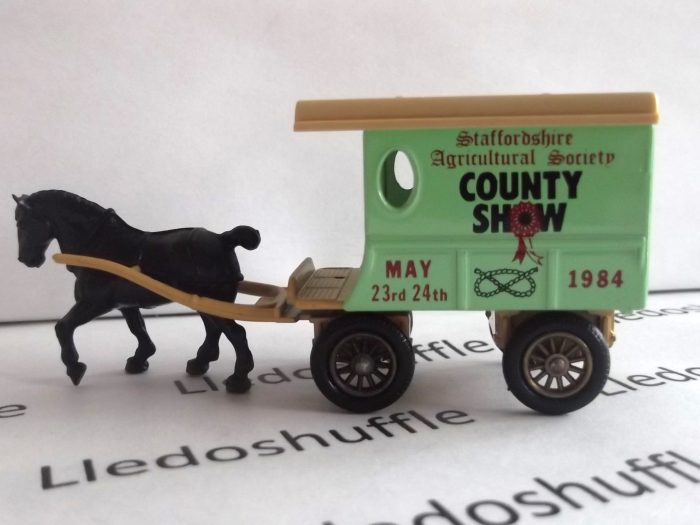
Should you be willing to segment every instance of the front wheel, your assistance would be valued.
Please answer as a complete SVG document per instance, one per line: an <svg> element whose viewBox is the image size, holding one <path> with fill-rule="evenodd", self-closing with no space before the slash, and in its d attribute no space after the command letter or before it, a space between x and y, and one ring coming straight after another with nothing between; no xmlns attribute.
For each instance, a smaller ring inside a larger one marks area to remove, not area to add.
<svg viewBox="0 0 700 525"><path fill-rule="evenodd" d="M587 320L573 314L542 314L529 319L519 327L505 350L502 363L504 376L509 389L520 402L537 411L548 414L562 414L579 409L591 402L605 386L610 368L610 359L608 347L599 329Z"/></svg>
<svg viewBox="0 0 700 525"><path fill-rule="evenodd" d="M415 367L414 355L409 339L394 323L379 315L349 315L333 320L315 340L311 354L311 369L313 378L320 391L331 401L340 407L353 412L368 412L382 409L399 399L411 382Z"/></svg>

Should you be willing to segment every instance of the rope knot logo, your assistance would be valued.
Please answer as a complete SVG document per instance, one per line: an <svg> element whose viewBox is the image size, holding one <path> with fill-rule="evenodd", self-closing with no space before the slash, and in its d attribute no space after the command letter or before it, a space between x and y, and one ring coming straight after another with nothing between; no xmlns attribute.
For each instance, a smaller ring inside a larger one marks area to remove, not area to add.
<svg viewBox="0 0 700 525"><path fill-rule="evenodd" d="M538 267L534 267L529 270L523 271L516 269L506 268L487 271L483 271L477 268L474 270L478 277L474 284L474 291L477 296L487 298L494 296L501 293L507 293L514 297L521 298L528 297L534 294L537 285L531 276L538 271ZM520 283L528 284L527 290Z"/></svg>

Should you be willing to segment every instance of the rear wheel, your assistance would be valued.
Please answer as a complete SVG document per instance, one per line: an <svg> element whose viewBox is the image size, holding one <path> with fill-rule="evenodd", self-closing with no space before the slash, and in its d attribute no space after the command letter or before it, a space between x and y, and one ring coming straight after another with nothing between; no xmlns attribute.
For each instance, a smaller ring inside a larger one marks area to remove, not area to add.
<svg viewBox="0 0 700 525"><path fill-rule="evenodd" d="M579 409L591 402L604 387L610 369L610 360L608 347L599 329L588 321L573 314L544 314L533 317L520 325L503 354L503 373L509 388L519 401L537 411L548 414L561 414Z"/></svg>
<svg viewBox="0 0 700 525"><path fill-rule="evenodd" d="M379 315L351 315L341 317L331 322L315 340L311 355L311 370L314 381L323 394L331 401L342 408L354 412L368 412L382 409L399 399L408 387L413 377L415 362L411 344L405 334L394 323Z"/></svg>

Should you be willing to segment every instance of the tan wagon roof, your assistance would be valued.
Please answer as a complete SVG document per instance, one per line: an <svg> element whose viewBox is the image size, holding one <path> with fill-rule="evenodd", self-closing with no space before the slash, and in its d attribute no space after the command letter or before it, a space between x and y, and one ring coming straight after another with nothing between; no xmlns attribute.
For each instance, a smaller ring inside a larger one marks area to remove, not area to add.
<svg viewBox="0 0 700 525"><path fill-rule="evenodd" d="M615 93L611 94L588 94L489 96L418 98L400 98L302 101L297 102L294 130L303 131L426 128L535 125L653 124L658 121L656 96L652 93Z"/></svg>

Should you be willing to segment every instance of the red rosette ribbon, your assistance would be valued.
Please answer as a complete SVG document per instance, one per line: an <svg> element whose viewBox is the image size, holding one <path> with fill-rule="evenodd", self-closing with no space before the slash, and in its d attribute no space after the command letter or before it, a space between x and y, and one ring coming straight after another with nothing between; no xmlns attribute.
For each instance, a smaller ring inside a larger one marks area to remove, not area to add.
<svg viewBox="0 0 700 525"><path fill-rule="evenodd" d="M518 260L521 264L524 260L526 255L532 259L536 264L541 265L543 257L535 253L532 244L532 237L537 233L541 231L542 225L542 219L540 210L533 204L529 202L521 202L511 208L509 216L509 222L511 231L518 239L518 245L512 261Z"/></svg>

